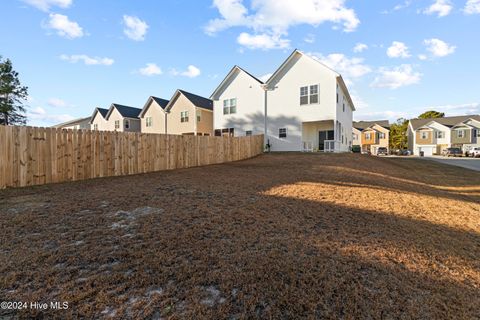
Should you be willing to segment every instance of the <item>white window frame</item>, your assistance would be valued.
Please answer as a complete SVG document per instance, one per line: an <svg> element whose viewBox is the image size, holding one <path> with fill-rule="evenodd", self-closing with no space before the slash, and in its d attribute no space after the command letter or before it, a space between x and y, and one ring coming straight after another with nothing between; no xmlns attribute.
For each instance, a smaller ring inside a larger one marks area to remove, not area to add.
<svg viewBox="0 0 480 320"><path fill-rule="evenodd" d="M120 120L115 120L114 124L115 128L115 130L119 129L120 127Z"/></svg>
<svg viewBox="0 0 480 320"><path fill-rule="evenodd" d="M460 138L464 138L465 136L465 130L463 129L459 130L457 130L457 137Z"/></svg>
<svg viewBox="0 0 480 320"><path fill-rule="evenodd" d="M446 138L445 137L445 132L443 131L435 131L435 138L440 139Z"/></svg>
<svg viewBox="0 0 480 320"><path fill-rule="evenodd" d="M94 130L98 130L98 124L94 124L94 126L93 124Z"/></svg>
<svg viewBox="0 0 480 320"><path fill-rule="evenodd" d="M300 105L308 105L309 103L309 87L307 86L303 86L301 87L300 88ZM303 100L302 102L302 98L306 98L306 100Z"/></svg>
<svg viewBox="0 0 480 320"><path fill-rule="evenodd" d="M370 140L371 138L371 133L370 132L366 132L365 134L365 138L366 140Z"/></svg>
<svg viewBox="0 0 480 320"><path fill-rule="evenodd" d="M319 84L309 85L309 103L312 104L316 104L320 103L320 88ZM316 102L312 102L312 96L316 96ZM315 90L311 90L314 88L316 88Z"/></svg>
<svg viewBox="0 0 480 320"><path fill-rule="evenodd" d="M189 112L188 110L186 111L182 111L180 115L180 121L181 123L185 123L189 122Z"/></svg>
<svg viewBox="0 0 480 320"><path fill-rule="evenodd" d="M146 117L145 119L146 123L146 127L152 127L153 123L153 118L151 117Z"/></svg>
<svg viewBox="0 0 480 320"><path fill-rule="evenodd" d="M223 114L225 115L232 114L236 114L237 112L237 107L238 103L237 98L231 98L229 99L224 99L223 102Z"/></svg>
<svg viewBox="0 0 480 320"><path fill-rule="evenodd" d="M287 128L279 128L279 138L282 139L286 139L288 135L287 134Z"/></svg>
<svg viewBox="0 0 480 320"><path fill-rule="evenodd" d="M124 128L126 129L130 129L130 120L126 119L124 121Z"/></svg>

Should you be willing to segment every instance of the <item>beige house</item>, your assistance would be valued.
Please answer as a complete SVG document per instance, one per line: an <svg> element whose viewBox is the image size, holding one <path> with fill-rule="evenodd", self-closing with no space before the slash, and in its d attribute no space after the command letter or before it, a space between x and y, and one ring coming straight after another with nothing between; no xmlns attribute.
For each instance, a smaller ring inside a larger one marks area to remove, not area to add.
<svg viewBox="0 0 480 320"><path fill-rule="evenodd" d="M96 108L90 119L90 129L93 130L99 130L101 131L108 130L108 122L107 124L106 116L109 110L108 109L100 108Z"/></svg>
<svg viewBox="0 0 480 320"><path fill-rule="evenodd" d="M353 141L352 145L360 146L362 152L369 152L373 154L377 154L378 148L383 147L387 148L387 152L389 149L389 136L390 128L388 120L381 120L377 121L365 121L353 122L353 126L352 133L353 134L352 141Z"/></svg>
<svg viewBox="0 0 480 320"><path fill-rule="evenodd" d="M141 128L139 115L142 109L116 104L115 103L111 105L105 118L107 122L106 129L110 131L129 132L140 132Z"/></svg>
<svg viewBox="0 0 480 320"><path fill-rule="evenodd" d="M168 134L191 135L201 135L208 136L213 134L213 104L212 100L200 96L181 90L177 90L169 102L165 109L168 112L166 124Z"/></svg>
<svg viewBox="0 0 480 320"><path fill-rule="evenodd" d="M150 133L156 133L167 134L167 113L166 108L169 102L168 100L167 100L152 96L150 96L144 106L139 116L141 123L141 132Z"/></svg>
<svg viewBox="0 0 480 320"><path fill-rule="evenodd" d="M53 128L73 129L90 129L90 117L85 117L87 118L80 118L72 120L56 125L53 126Z"/></svg>
<svg viewBox="0 0 480 320"><path fill-rule="evenodd" d="M450 147L458 147L464 152L476 147L480 147L480 115L467 115L465 116L458 116L438 118L422 119L410 119L408 127L408 147L411 152L416 155L425 155L423 156L440 155L445 150Z"/></svg>

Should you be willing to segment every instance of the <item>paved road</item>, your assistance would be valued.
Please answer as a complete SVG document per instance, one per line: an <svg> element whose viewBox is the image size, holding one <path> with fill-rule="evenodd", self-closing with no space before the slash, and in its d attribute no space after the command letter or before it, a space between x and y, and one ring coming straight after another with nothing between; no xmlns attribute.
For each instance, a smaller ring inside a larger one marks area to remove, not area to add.
<svg viewBox="0 0 480 320"><path fill-rule="evenodd" d="M432 156L434 157L424 157L423 159L427 160L431 160L451 165L462 167L473 170L480 171L480 158L471 158L449 157L451 158L436 156Z"/></svg>

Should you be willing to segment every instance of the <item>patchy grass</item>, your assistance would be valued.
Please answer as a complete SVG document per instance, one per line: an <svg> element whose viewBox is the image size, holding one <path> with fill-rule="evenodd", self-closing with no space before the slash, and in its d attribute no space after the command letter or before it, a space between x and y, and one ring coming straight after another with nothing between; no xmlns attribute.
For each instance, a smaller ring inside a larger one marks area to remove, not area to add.
<svg viewBox="0 0 480 320"><path fill-rule="evenodd" d="M44 312L33 310L17 312L1 310L0 317L13 316L111 318L261 318L390 319L394 318L469 319L480 318L480 173L438 163L408 159L379 158L359 155L271 154L240 162L183 170L0 191L0 295L2 300L23 301L69 301L69 310Z"/></svg>

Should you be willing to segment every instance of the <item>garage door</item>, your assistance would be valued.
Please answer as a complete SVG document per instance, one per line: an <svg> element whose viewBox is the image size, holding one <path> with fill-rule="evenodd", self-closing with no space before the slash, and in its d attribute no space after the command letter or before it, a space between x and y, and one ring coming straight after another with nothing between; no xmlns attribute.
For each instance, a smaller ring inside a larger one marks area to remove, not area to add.
<svg viewBox="0 0 480 320"><path fill-rule="evenodd" d="M420 147L419 150L419 155L423 150L424 156L432 156L433 154L433 147Z"/></svg>

